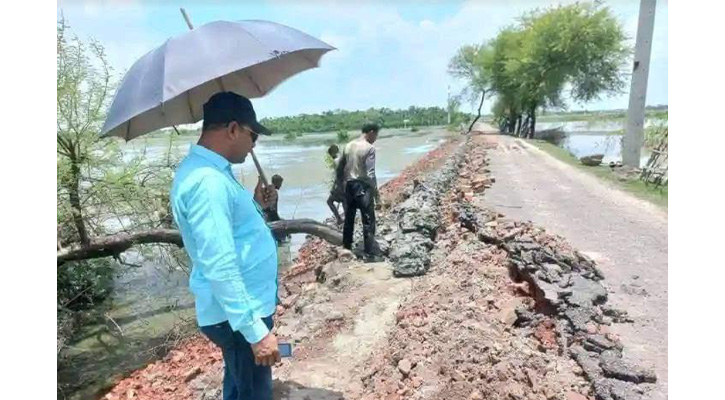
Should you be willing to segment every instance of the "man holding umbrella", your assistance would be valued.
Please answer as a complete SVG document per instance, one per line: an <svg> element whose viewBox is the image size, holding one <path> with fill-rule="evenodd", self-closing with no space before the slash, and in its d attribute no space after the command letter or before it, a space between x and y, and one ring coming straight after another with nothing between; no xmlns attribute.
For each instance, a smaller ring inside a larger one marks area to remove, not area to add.
<svg viewBox="0 0 725 400"><path fill-rule="evenodd" d="M189 286L195 296L197 319L203 333L221 348L225 362L224 399L272 399L271 366L280 359L275 335L271 333L277 297L277 249L274 237L264 220L262 210L275 201L277 192L268 184L252 150L258 135L270 133L259 123L249 98L263 97L285 80L303 71L318 67L321 57L335 48L299 30L274 22L257 20L233 21L213 21L195 29L182 8L190 32L171 38L136 61L125 75L115 95L101 132L102 137L117 136L128 141L159 129L197 122L203 118L202 136L176 171L171 196L172 212L193 265ZM244 162L251 155L261 179L253 195L246 191L232 175L231 164Z"/></svg>
<svg viewBox="0 0 725 400"><path fill-rule="evenodd" d="M252 195L233 177L231 164L244 162L260 134L269 134L268 130L258 123L251 103L247 98L231 92L222 92L213 95L203 107L204 120L200 139L177 169L172 187L171 200L174 218L180 230L184 245L193 265L190 281L190 287L195 297L197 320L202 332L222 350L225 366L223 389L223 399L272 399L272 381L271 366L280 360L276 336L271 332L277 301L277 246L272 233L264 220L262 209L275 202L277 194L273 186L262 187L261 180Z"/></svg>

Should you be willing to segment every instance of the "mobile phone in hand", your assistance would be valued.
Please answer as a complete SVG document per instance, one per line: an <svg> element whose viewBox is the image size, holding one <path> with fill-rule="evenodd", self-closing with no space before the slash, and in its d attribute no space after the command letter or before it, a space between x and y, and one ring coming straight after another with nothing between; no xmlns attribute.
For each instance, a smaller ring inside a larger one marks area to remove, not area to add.
<svg viewBox="0 0 725 400"><path fill-rule="evenodd" d="M284 358L288 357L292 357L292 345L289 343L278 343L278 348L280 355L280 357Z"/></svg>

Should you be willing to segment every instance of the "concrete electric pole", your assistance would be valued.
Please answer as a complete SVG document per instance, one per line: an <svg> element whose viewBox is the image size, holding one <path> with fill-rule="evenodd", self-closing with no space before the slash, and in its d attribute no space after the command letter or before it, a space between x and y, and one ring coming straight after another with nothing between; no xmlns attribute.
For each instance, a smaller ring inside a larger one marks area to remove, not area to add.
<svg viewBox="0 0 725 400"><path fill-rule="evenodd" d="M622 152L624 165L640 168L641 149L643 142L643 136L647 87L653 34L655 16L656 0L640 0L639 18L637 32L628 111L627 116L627 122Z"/></svg>

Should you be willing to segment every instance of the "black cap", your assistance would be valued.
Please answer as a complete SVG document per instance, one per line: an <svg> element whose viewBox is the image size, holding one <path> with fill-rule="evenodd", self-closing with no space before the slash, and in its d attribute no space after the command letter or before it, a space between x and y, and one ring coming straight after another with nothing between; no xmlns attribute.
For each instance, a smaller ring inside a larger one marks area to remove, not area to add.
<svg viewBox="0 0 725 400"><path fill-rule="evenodd" d="M238 123L247 125L255 132L259 134L269 135L272 133L257 121L256 114L251 102L248 98L232 92L220 92L213 95L203 106L204 120L202 129L215 124L227 124L234 120Z"/></svg>

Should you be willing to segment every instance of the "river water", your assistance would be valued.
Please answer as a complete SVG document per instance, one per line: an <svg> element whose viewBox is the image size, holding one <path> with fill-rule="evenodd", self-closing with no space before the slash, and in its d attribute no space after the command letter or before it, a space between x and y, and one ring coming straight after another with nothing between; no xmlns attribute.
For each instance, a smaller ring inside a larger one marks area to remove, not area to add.
<svg viewBox="0 0 725 400"><path fill-rule="evenodd" d="M98 391L123 374L141 367L155 357L154 348L169 339L169 333L175 326L182 331L194 330L193 300L188 290L188 277L184 271L168 267L157 261L145 260L132 253L126 260L138 263L141 267L122 269L114 281L114 293L94 322L82 327L67 352L71 360L58 369L58 383L83 382L81 389L68 394L69 399L92 399ZM279 195L279 210L281 218L310 218L321 221L332 215L326 204L332 172L324 163L327 146L335 140L335 134L309 134L294 140L287 140L279 136L262 137L254 150L268 178L277 173L285 179ZM452 134L441 128L424 128L417 132L406 130L383 130L375 145L377 150L376 170L380 186L395 177L406 167L446 140ZM186 154L197 137L178 137L170 142L168 138L141 138L124 145L124 152L128 158L143 151L148 158L164 157L170 145L179 156ZM233 171L246 188L252 191L258 178L251 159L244 164L233 166ZM292 257L304 241L305 235L292 235L290 250Z"/></svg>
<svg viewBox="0 0 725 400"><path fill-rule="evenodd" d="M255 148L255 152L269 180L273 174L279 174L285 179L279 194L279 212L282 219L309 218L321 221L332 216L326 204L333 172L325 166L325 155L328 147L335 139L335 134L321 133L317 134L307 134L295 140L287 140L280 136L262 137ZM399 129L383 130L375 144L377 152L376 170L379 186L395 177L400 171L443 142L450 133L441 128L424 128L417 132ZM162 157L168 148L168 139L162 138L144 139L127 143L126 155L130 156L144 150L149 157ZM253 190L257 182L257 173L251 158L243 164L233 166L233 172L248 190ZM181 137L172 144L178 154L184 155L192 144L196 142L197 137ZM304 234L292 235L291 251L294 255L304 241Z"/></svg>

